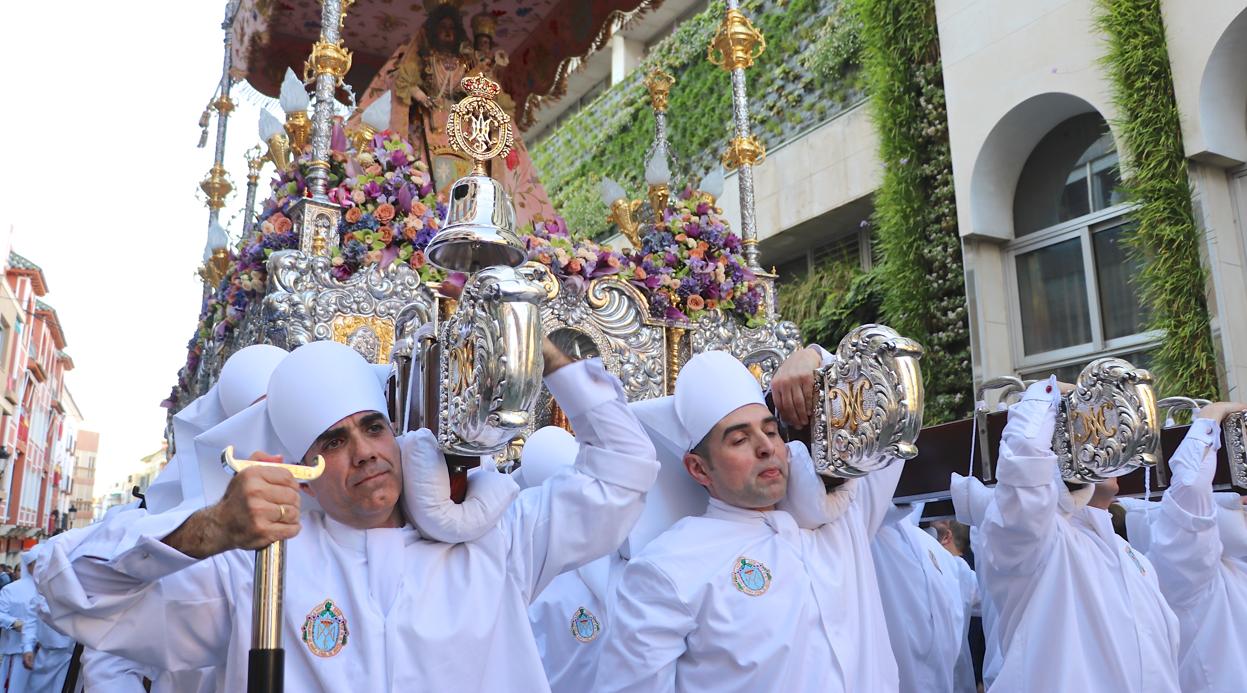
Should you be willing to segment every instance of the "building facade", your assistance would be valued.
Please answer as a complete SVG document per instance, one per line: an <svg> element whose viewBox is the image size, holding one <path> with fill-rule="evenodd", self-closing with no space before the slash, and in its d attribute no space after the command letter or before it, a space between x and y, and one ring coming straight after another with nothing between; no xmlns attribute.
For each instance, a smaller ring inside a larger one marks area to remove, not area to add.
<svg viewBox="0 0 1247 693"><path fill-rule="evenodd" d="M1136 228L1135 206L1126 202L1120 184L1130 173L1117 124L1121 118L1106 60L1109 40L1096 21L1106 4L1100 0L1039 0L1019 4L994 0L934 0L958 229L960 233L974 382L1002 375L1033 377L1053 372L1069 380L1092 358L1113 354L1147 367L1165 335L1149 329L1148 312L1135 281L1141 267L1126 247ZM1247 383L1247 321L1228 319L1247 310L1247 82L1240 77L1247 62L1247 0L1201 3L1161 0L1160 4L1203 265L1208 271L1206 295L1221 396L1238 399ZM798 117L753 86L768 79L755 68L748 73L757 132L767 145L767 161L754 169L757 227L764 266L777 268L783 282L838 262L866 272L875 260L869 223L886 166L870 104L846 98L847 107L802 114L804 120L776 135L766 121ZM822 33L832 36L829 51L845 85L856 68L853 19L847 12L819 10L828 15ZM533 147L538 162L543 148L559 144L559 128L575 127L575 120L564 113ZM739 227L738 190L732 174L719 201L728 217ZM635 64L640 70L672 64L647 51ZM610 89L581 109L615 108ZM746 11L766 19L772 4L762 1ZM800 17L772 25L801 28ZM693 116L669 111L669 121ZM678 72L673 94L683 86Z"/></svg>
<svg viewBox="0 0 1247 693"><path fill-rule="evenodd" d="M71 504L69 508L69 527L74 528L84 527L95 521L94 506L95 475L99 444L99 433L87 430L79 430L74 457L75 463Z"/></svg>
<svg viewBox="0 0 1247 693"><path fill-rule="evenodd" d="M65 336L55 309L43 300L49 289L42 268L14 251L6 250L5 277L0 313L0 371L4 374L0 426L0 553L7 564L15 562L20 551L33 545L40 538L67 529L73 488L74 462L80 415L64 384L64 374L74 366L66 350Z"/></svg>

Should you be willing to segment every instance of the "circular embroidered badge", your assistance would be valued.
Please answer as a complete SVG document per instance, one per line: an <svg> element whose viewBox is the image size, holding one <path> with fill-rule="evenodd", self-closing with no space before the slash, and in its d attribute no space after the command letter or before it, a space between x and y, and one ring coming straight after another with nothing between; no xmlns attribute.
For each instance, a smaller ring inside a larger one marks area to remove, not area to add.
<svg viewBox="0 0 1247 693"><path fill-rule="evenodd" d="M571 633L579 642L586 643L594 641L601 631L599 620L590 612L582 606L576 611L571 620L570 627Z"/></svg>
<svg viewBox="0 0 1247 693"><path fill-rule="evenodd" d="M733 582L738 590L750 596L760 596L768 590L771 583L772 577L768 568L760 562L746 558L740 557L733 573Z"/></svg>
<svg viewBox="0 0 1247 693"><path fill-rule="evenodd" d="M327 599L307 616L301 629L301 638L311 652L319 657L332 657L339 653L347 643L349 632L347 621L343 614L332 601Z"/></svg>

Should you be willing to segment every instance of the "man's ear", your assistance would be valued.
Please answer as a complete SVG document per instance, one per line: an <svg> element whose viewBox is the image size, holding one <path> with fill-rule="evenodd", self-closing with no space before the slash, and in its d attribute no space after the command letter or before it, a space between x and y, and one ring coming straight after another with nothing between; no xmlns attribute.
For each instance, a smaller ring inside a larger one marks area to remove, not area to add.
<svg viewBox="0 0 1247 693"><path fill-rule="evenodd" d="M711 486L711 478L708 472L709 465L707 461L699 455L690 451L686 453L683 458L683 462L686 469L690 476L699 484L707 488Z"/></svg>
<svg viewBox="0 0 1247 693"><path fill-rule="evenodd" d="M309 483L300 483L299 486L302 491L304 491L313 497L316 497L316 492L313 486Z"/></svg>

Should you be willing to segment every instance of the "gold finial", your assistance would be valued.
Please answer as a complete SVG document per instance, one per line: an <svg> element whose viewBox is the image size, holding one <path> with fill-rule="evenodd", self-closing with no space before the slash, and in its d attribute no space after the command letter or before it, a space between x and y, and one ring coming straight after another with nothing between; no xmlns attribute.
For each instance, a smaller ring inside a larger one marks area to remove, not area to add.
<svg viewBox="0 0 1247 693"><path fill-rule="evenodd" d="M765 160L765 147L759 142L755 136L751 135L747 137L736 137L731 140L727 149L720 158L724 167L730 170L735 169L742 165L759 165Z"/></svg>
<svg viewBox="0 0 1247 693"><path fill-rule="evenodd" d="M500 85L482 74L474 74L463 78L459 86L469 95L452 106L447 122L446 130L452 145L474 159L473 175L485 175L485 162L499 156L506 157L515 142L510 115L493 99L502 91Z"/></svg>
<svg viewBox="0 0 1247 693"><path fill-rule="evenodd" d="M221 209L224 205L225 197L234 189L227 177L226 172L220 163L216 163L210 170L208 176L199 184L207 199L206 205L211 209Z"/></svg>
<svg viewBox="0 0 1247 693"><path fill-rule="evenodd" d="M664 183L648 185L648 195L655 222L661 221L665 210L669 202L670 190L669 185Z"/></svg>
<svg viewBox="0 0 1247 693"><path fill-rule="evenodd" d="M225 276L229 269L230 258L228 250L224 248L218 248L212 252L211 256L200 269L199 273L202 279L212 287L216 287Z"/></svg>
<svg viewBox="0 0 1247 693"><path fill-rule="evenodd" d="M265 153L262 145L255 145L247 151L244 155L248 168L248 181L254 183L258 181L259 174L265 159Z"/></svg>
<svg viewBox="0 0 1247 693"><path fill-rule="evenodd" d="M675 82L675 78L659 68L654 68L645 78L644 83L650 95L653 110L657 112L666 112L668 107L670 90Z"/></svg>
<svg viewBox="0 0 1247 693"><path fill-rule="evenodd" d="M763 34L753 26L749 19L737 9L729 9L726 13L723 21L708 47L707 57L710 62L729 72L739 68L748 68L765 51L766 43Z"/></svg>
<svg viewBox="0 0 1247 693"><path fill-rule="evenodd" d="M306 111L295 111L287 114L284 128L289 138L289 144L293 147L295 157L305 149L310 142L312 124Z"/></svg>

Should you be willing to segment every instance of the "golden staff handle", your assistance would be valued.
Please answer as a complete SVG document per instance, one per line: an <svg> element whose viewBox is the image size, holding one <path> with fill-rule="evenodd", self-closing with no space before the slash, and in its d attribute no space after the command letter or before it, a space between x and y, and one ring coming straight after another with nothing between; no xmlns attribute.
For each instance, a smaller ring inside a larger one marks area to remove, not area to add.
<svg viewBox="0 0 1247 693"><path fill-rule="evenodd" d="M281 629L284 594L285 562L285 541L279 541L257 551L254 574L252 639L248 665L248 693L281 693L284 689L284 651L282 647ZM235 458L233 446L227 446L222 453L222 462L237 473L250 467L263 466L286 469L299 481L312 481L324 472L325 461L319 454L312 465L287 464Z"/></svg>

